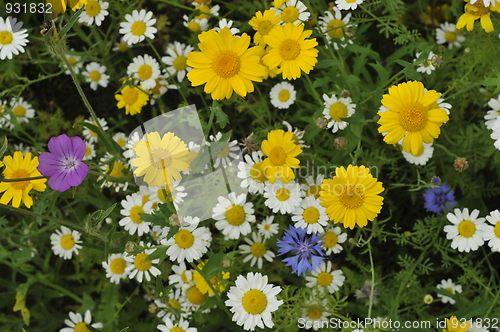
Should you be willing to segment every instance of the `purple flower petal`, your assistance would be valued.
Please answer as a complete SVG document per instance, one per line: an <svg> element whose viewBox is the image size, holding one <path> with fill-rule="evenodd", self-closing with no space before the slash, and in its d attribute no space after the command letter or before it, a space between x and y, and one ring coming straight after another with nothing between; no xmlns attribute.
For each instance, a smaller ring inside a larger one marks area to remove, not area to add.
<svg viewBox="0 0 500 332"><path fill-rule="evenodd" d="M52 153L46 152L42 152L38 158L39 162L38 170L42 175L47 176L51 176L56 172L60 170L62 166L62 161L61 163L60 157Z"/></svg>
<svg viewBox="0 0 500 332"><path fill-rule="evenodd" d="M70 186L66 180L66 175L68 174L62 171L59 171L50 177L48 183L51 188L52 189L58 191L63 192L69 189L71 187Z"/></svg>

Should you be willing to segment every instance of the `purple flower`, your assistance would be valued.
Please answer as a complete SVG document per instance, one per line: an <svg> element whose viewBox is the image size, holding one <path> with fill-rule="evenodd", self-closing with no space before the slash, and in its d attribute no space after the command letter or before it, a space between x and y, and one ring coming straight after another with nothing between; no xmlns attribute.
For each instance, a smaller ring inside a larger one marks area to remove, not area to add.
<svg viewBox="0 0 500 332"><path fill-rule="evenodd" d="M277 242L279 248L278 253L282 255L291 251L295 256L283 259L283 262L287 263L286 266L292 266L292 272L299 276L303 273L304 277L307 270L314 271L320 264L324 262L324 254L321 247L323 241L317 234L307 234L306 228L296 228L291 226L285 233L282 239Z"/></svg>
<svg viewBox="0 0 500 332"><path fill-rule="evenodd" d="M52 137L48 143L49 152L43 152L39 157L39 164L38 170L45 176L49 176L48 185L54 190L62 192L66 191L72 186L79 186L85 178L88 172L88 166L82 162L86 149L86 145L80 137L69 137L64 134L57 137Z"/></svg>
<svg viewBox="0 0 500 332"><path fill-rule="evenodd" d="M427 211L437 213L451 209L457 202L455 201L454 192L449 186L443 183L440 187L427 189L423 196L425 200L424 206Z"/></svg>

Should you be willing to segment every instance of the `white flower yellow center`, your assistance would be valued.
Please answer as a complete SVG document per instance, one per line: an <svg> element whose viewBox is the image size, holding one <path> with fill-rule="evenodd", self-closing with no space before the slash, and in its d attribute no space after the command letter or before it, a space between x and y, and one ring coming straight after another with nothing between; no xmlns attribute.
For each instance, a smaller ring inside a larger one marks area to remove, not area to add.
<svg viewBox="0 0 500 332"><path fill-rule="evenodd" d="M75 245L75 240L72 234L66 234L61 237L60 242L61 247L65 250L69 250L73 248Z"/></svg>
<svg viewBox="0 0 500 332"><path fill-rule="evenodd" d="M452 43L456 41L457 37L457 33L453 31L447 31L444 33L444 37L445 39L448 43Z"/></svg>
<svg viewBox="0 0 500 332"><path fill-rule="evenodd" d="M458 231L461 236L468 238L472 237L476 232L476 227L474 223L472 221L468 220L464 220L458 224Z"/></svg>
<svg viewBox="0 0 500 332"><path fill-rule="evenodd" d="M117 139L116 142L119 146L123 148L124 146L125 148L126 143L127 143L125 139L121 137Z"/></svg>
<svg viewBox="0 0 500 332"><path fill-rule="evenodd" d="M269 231L271 229L271 225L267 224L266 223L263 227L263 228L265 231Z"/></svg>
<svg viewBox="0 0 500 332"><path fill-rule="evenodd" d="M299 16L299 11L296 7L292 6L288 6L282 11L281 16L283 22L288 23L292 23L298 20Z"/></svg>
<svg viewBox="0 0 500 332"><path fill-rule="evenodd" d="M147 26L146 26L145 22L141 21L136 21L138 22L134 22L131 27L131 33L136 36L143 36L146 31Z"/></svg>
<svg viewBox="0 0 500 332"><path fill-rule="evenodd" d="M141 218L140 213L144 213L144 209L140 206L135 206L131 208L130 213L130 217L133 222L137 224L139 224L143 222L143 221Z"/></svg>
<svg viewBox="0 0 500 332"><path fill-rule="evenodd" d="M311 320L315 320L319 319L322 315L322 312L319 307L320 306L314 305L310 308L308 312L308 316Z"/></svg>
<svg viewBox="0 0 500 332"><path fill-rule="evenodd" d="M22 117L25 116L27 111L26 108L20 105L18 106L17 106L13 109L13 113L18 117Z"/></svg>
<svg viewBox="0 0 500 332"><path fill-rule="evenodd" d="M147 64L144 64L140 66L137 73L140 80L146 80L150 79L153 73L153 70L151 66Z"/></svg>
<svg viewBox="0 0 500 332"><path fill-rule="evenodd" d="M184 329L178 326L174 326L173 328L168 331L170 332L187 332Z"/></svg>
<svg viewBox="0 0 500 332"><path fill-rule="evenodd" d="M181 56L176 57L173 62L173 66L176 71L182 71L186 69L187 67L187 57L183 55L179 55Z"/></svg>
<svg viewBox="0 0 500 332"><path fill-rule="evenodd" d="M252 244L250 248L250 253L255 257L260 257L264 256L267 250L265 244L264 244L261 242L256 242Z"/></svg>
<svg viewBox="0 0 500 332"><path fill-rule="evenodd" d="M243 207L242 206L233 204L231 208L230 208L225 212L225 216L227 221L230 225L237 226L241 225L245 220L246 216L246 214Z"/></svg>
<svg viewBox="0 0 500 332"><path fill-rule="evenodd" d="M85 322L80 322L75 325L73 329L74 332L90 332L90 331L86 326L89 324Z"/></svg>
<svg viewBox="0 0 500 332"><path fill-rule="evenodd" d="M330 108L329 112L332 119L337 122L342 122L341 118L346 118L348 113L348 111L347 107L344 103L340 102L336 102L330 106Z"/></svg>
<svg viewBox="0 0 500 332"><path fill-rule="evenodd" d="M148 254L144 253L139 253L134 259L134 265L138 271L145 271L149 270L152 266L152 261L145 261L148 256Z"/></svg>
<svg viewBox="0 0 500 332"><path fill-rule="evenodd" d="M314 196L315 198L319 198L319 194L321 190L321 187L317 185L313 185L309 187L306 192L306 196Z"/></svg>
<svg viewBox="0 0 500 332"><path fill-rule="evenodd" d="M308 224L316 224L319 219L320 214L318 209L315 207L307 207L303 212L303 217L304 221Z"/></svg>
<svg viewBox="0 0 500 332"><path fill-rule="evenodd" d="M323 245L327 248L332 248L336 246L338 242L338 237L334 232L330 231L321 238L324 239L324 243Z"/></svg>
<svg viewBox="0 0 500 332"><path fill-rule="evenodd" d="M451 293L454 294L454 290L450 287L449 287L444 290L446 290Z"/></svg>
<svg viewBox="0 0 500 332"><path fill-rule="evenodd" d="M101 6L98 1L93 0L89 0L86 5L85 9L88 16L92 17L96 17L100 12L101 10Z"/></svg>
<svg viewBox="0 0 500 332"><path fill-rule="evenodd" d="M84 156L87 157L91 155L92 151L93 151L91 147L87 146L86 147L86 148Z"/></svg>
<svg viewBox="0 0 500 332"><path fill-rule="evenodd" d="M494 228L494 233L496 237L500 239L500 222L497 222Z"/></svg>
<svg viewBox="0 0 500 332"><path fill-rule="evenodd" d="M290 98L291 94L290 93L287 89L283 89L285 90L281 90L278 95L278 99L282 102L287 102Z"/></svg>
<svg viewBox="0 0 500 332"><path fill-rule="evenodd" d="M328 23L326 28L327 32L328 35L332 38L337 38L342 39L344 36L343 28L345 24L342 20L338 19L333 19Z"/></svg>
<svg viewBox="0 0 500 332"><path fill-rule="evenodd" d="M251 289L244 294L242 298L242 305L245 311L250 314L255 315L260 314L265 311L268 302L266 295L262 291L255 289Z"/></svg>
<svg viewBox="0 0 500 332"><path fill-rule="evenodd" d="M97 82L99 82L101 78L101 73L99 71L95 70L89 73L89 77L92 81Z"/></svg>
<svg viewBox="0 0 500 332"><path fill-rule="evenodd" d="M11 32L7 31L1 31L0 34L0 44L4 45L8 45L12 43L13 39L13 35Z"/></svg>
<svg viewBox="0 0 500 332"><path fill-rule="evenodd" d="M261 162L260 162L252 165L249 171L250 176L254 182L261 183L266 182L267 178L264 171L261 168Z"/></svg>
<svg viewBox="0 0 500 332"><path fill-rule="evenodd" d="M330 273L326 272L322 272L318 274L317 279L318 284L322 286L328 286L332 283L333 279L332 275Z"/></svg>
<svg viewBox="0 0 500 332"><path fill-rule="evenodd" d="M209 294L204 294L200 292L200 290L195 286L191 286L186 292L186 296L189 302L194 305L201 305L206 299L208 295Z"/></svg>
<svg viewBox="0 0 500 332"><path fill-rule="evenodd" d="M195 238L191 232L187 230L184 229L177 232L174 238L176 243L179 248L186 249L191 248L194 243Z"/></svg>
<svg viewBox="0 0 500 332"><path fill-rule="evenodd" d="M186 25L188 25L188 29L193 32L197 32L201 30L201 27L199 23L195 21L191 21Z"/></svg>
<svg viewBox="0 0 500 332"><path fill-rule="evenodd" d="M290 197L290 191L288 189L284 188L280 188L276 193L276 198L281 201L285 201L289 199Z"/></svg>
<svg viewBox="0 0 500 332"><path fill-rule="evenodd" d="M127 265L125 259L121 258L115 258L110 262L109 267L112 273L115 274L120 275L124 273Z"/></svg>

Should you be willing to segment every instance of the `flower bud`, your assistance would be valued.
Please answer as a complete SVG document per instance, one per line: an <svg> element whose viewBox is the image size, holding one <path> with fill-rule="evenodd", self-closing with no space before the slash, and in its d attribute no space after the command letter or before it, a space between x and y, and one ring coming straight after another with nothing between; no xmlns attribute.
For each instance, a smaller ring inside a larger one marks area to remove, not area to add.
<svg viewBox="0 0 500 332"><path fill-rule="evenodd" d="M432 295L428 294L427 293L424 297L424 302L427 304L431 304L433 301L434 300Z"/></svg>
<svg viewBox="0 0 500 332"><path fill-rule="evenodd" d="M180 227L181 224L180 221L178 214L173 213L169 218L169 222L170 226L175 227Z"/></svg>
<svg viewBox="0 0 500 332"><path fill-rule="evenodd" d="M153 302L151 303L150 303L148 307L148 311L152 314L156 314L157 310L158 310L158 306Z"/></svg>
<svg viewBox="0 0 500 332"><path fill-rule="evenodd" d="M437 55L436 53L431 59L431 63L434 67L438 68L442 66L444 62L444 61L441 55Z"/></svg>
<svg viewBox="0 0 500 332"><path fill-rule="evenodd" d="M468 167L468 163L466 159L464 158L456 158L453 165L457 171L461 172L467 169Z"/></svg>
<svg viewBox="0 0 500 332"><path fill-rule="evenodd" d="M346 89L345 89L341 91L341 96L342 98L346 98L350 97L350 91Z"/></svg>
<svg viewBox="0 0 500 332"><path fill-rule="evenodd" d="M334 145L335 149L340 150L344 150L346 149L348 145L348 141L346 138L342 137L338 137L334 139Z"/></svg>
<svg viewBox="0 0 500 332"><path fill-rule="evenodd" d="M222 266L225 268L229 268L231 265L231 260L227 258L224 258L222 261Z"/></svg>
<svg viewBox="0 0 500 332"><path fill-rule="evenodd" d="M129 253L133 253L135 250L137 246L135 242L129 241L125 244L124 250L125 248L125 252Z"/></svg>
<svg viewBox="0 0 500 332"><path fill-rule="evenodd" d="M320 129L324 129L326 128L328 124L328 120L323 116L322 116L316 119L316 126Z"/></svg>
<svg viewBox="0 0 500 332"><path fill-rule="evenodd" d="M433 185L440 186L442 182L441 183L441 179L437 176L434 176L431 180L431 182Z"/></svg>

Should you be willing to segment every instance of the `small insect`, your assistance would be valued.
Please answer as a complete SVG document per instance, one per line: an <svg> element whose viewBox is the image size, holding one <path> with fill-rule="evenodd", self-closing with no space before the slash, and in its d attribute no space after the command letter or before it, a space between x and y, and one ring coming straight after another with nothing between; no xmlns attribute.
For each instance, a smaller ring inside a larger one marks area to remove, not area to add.
<svg viewBox="0 0 500 332"><path fill-rule="evenodd" d="M49 28L52 28L52 21L48 21L50 20L46 21L44 25L43 25L41 30L40 31L40 32L44 37L47 32L51 29Z"/></svg>

